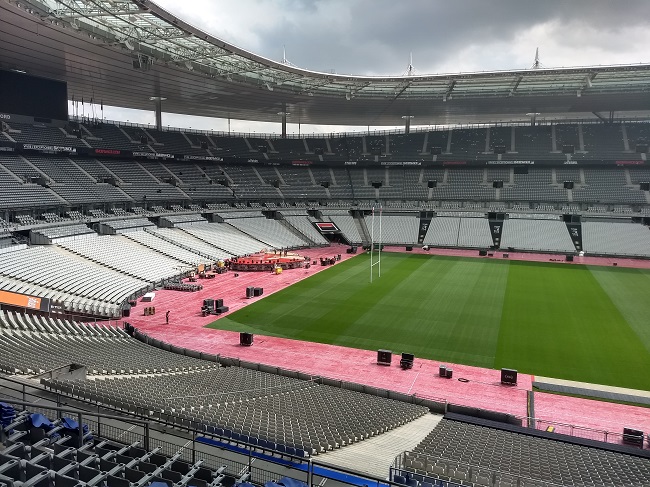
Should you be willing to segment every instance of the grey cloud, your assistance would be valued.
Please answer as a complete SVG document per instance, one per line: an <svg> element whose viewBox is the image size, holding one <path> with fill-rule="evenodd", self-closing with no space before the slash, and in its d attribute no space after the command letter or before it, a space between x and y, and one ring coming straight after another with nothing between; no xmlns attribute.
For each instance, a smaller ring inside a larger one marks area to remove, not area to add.
<svg viewBox="0 0 650 487"><path fill-rule="evenodd" d="M435 1L419 0L403 1L377 0L307 2L297 9L295 0L289 0L276 5L286 5L290 14L285 15L283 7L279 9L277 19L271 19L257 31L263 55L277 59L282 45L286 45L289 59L298 66L310 69L323 70L335 69L341 73L366 74L400 74L406 69L409 52L414 52L415 64L433 68L455 58L461 50L470 46L484 46L512 42L516 36L544 23L556 22L566 34L566 42L598 43L598 38L581 36L580 32L589 28L605 33L617 30L624 37L625 31L640 25L646 25L650 14L650 2L643 0L616 2L604 0L574 1L551 0L539 1L517 0L495 0ZM487 56L484 69L490 69L490 60ZM528 66L508 66L519 68Z"/></svg>

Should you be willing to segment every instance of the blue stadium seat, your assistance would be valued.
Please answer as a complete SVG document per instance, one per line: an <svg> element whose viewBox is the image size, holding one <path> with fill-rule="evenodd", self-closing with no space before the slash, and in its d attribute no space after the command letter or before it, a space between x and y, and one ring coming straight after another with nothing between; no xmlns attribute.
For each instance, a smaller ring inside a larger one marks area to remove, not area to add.
<svg viewBox="0 0 650 487"><path fill-rule="evenodd" d="M407 481L406 478L400 475L395 475L393 481L396 483L407 485Z"/></svg>
<svg viewBox="0 0 650 487"><path fill-rule="evenodd" d="M307 483L288 477L284 477L278 481L279 484L284 486L285 487L307 487Z"/></svg>

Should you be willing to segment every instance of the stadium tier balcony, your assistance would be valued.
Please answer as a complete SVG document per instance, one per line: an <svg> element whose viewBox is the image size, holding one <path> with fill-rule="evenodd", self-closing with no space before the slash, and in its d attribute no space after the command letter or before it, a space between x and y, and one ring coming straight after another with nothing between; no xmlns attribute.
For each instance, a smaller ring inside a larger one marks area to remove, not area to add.
<svg viewBox="0 0 650 487"><path fill-rule="evenodd" d="M237 197L244 199L254 199L258 200L273 199L282 199L282 195L278 189L264 180L257 171L255 167L247 166L228 166L223 168L224 173L226 177L233 181L232 190Z"/></svg>
<svg viewBox="0 0 650 487"><path fill-rule="evenodd" d="M553 150L552 141L552 131L550 126L538 126L534 127L516 127L515 132L515 150L518 154L518 159L533 159L536 157L543 159L547 159L551 157L551 151Z"/></svg>
<svg viewBox="0 0 650 487"><path fill-rule="evenodd" d="M469 160L474 160L478 158L480 154L486 152L486 129L455 129L451 131L451 149L450 151L454 158Z"/></svg>
<svg viewBox="0 0 650 487"><path fill-rule="evenodd" d="M111 124L105 124L101 123L95 124L85 123L87 124L80 124L81 129L84 133L84 140L94 148L116 149L125 150L140 150L140 139L137 144L132 142L127 134L121 130L118 126ZM145 146L144 151L150 151Z"/></svg>
<svg viewBox="0 0 650 487"><path fill-rule="evenodd" d="M85 219L84 215L79 211L73 210L71 210L67 212L66 213L71 220L73 220L80 221Z"/></svg>
<svg viewBox="0 0 650 487"><path fill-rule="evenodd" d="M13 156L0 156L0 209L17 209L58 206L66 203L52 191L37 184L25 183L25 180L7 169L13 165Z"/></svg>
<svg viewBox="0 0 650 487"><path fill-rule="evenodd" d="M627 137L629 148L629 155L635 154L637 144L650 144L650 123L646 122L633 123L632 122L623 123ZM623 127L620 128L623 132Z"/></svg>
<svg viewBox="0 0 650 487"><path fill-rule="evenodd" d="M622 130L622 124L584 124L580 126L582 131L584 143L584 149L588 155L598 155L599 158L612 159L623 159L625 148Z"/></svg>
<svg viewBox="0 0 650 487"><path fill-rule="evenodd" d="M261 155L255 146L250 148L249 147L243 137L210 136L217 146L216 149L211 149L211 152L216 156L250 158L257 158ZM188 134L189 139L200 141L200 136Z"/></svg>
<svg viewBox="0 0 650 487"><path fill-rule="evenodd" d="M162 153L200 155L209 155L208 148L211 147L206 141L206 148L202 148L201 143L195 144L190 140L181 132L177 131L160 131L153 129L147 129L147 133L151 138L155 150Z"/></svg>
<svg viewBox="0 0 650 487"><path fill-rule="evenodd" d="M578 125L572 124L557 124L553 126L555 131L556 151L562 152L566 146L573 147L576 153L582 151L580 140Z"/></svg>
<svg viewBox="0 0 650 487"><path fill-rule="evenodd" d="M29 162L39 169L51 179L50 188L71 204L111 201L118 202L130 201L132 199L115 187L104 183L106 172L100 170L105 176L101 179L92 175L74 161L67 158L49 158L29 156ZM98 169L91 161L86 161L88 169Z"/></svg>
<svg viewBox="0 0 650 487"><path fill-rule="evenodd" d="M12 138L18 142L27 143L33 143L66 147L88 147L81 139L67 132L64 128L52 127L41 124L32 124L11 122L10 127L10 134Z"/></svg>
<svg viewBox="0 0 650 487"><path fill-rule="evenodd" d="M489 127L489 141L488 152L494 153L501 152L503 149L506 153L511 152L512 138L513 132L517 128L509 127Z"/></svg>
<svg viewBox="0 0 650 487"><path fill-rule="evenodd" d="M36 225L38 224L38 221L34 219L31 215L16 215L16 219L19 224L23 226L27 226Z"/></svg>
<svg viewBox="0 0 650 487"><path fill-rule="evenodd" d="M102 162L104 166L119 178L124 184L120 185L120 190L127 194L132 200L137 202L148 201L177 201L189 199L189 197L178 188L168 183L161 181L145 168L146 163L141 164L134 161L127 163L123 161L110 160L106 160ZM172 178L172 174L168 174L168 178Z"/></svg>
<svg viewBox="0 0 650 487"><path fill-rule="evenodd" d="M268 154L270 158L278 159L279 158L291 160L300 160L305 159L307 155L305 145L302 138L272 138L274 139L269 139L267 144L270 144ZM274 151L270 151L270 147L273 147Z"/></svg>
<svg viewBox="0 0 650 487"><path fill-rule="evenodd" d="M129 217L134 215L134 213L129 212L122 208L111 208L110 210L113 214L114 215L120 217Z"/></svg>
<svg viewBox="0 0 650 487"><path fill-rule="evenodd" d="M425 143L426 132L415 132L417 133L405 134L395 134L389 136L389 141L390 159L404 161L416 161L423 158L423 151Z"/></svg>

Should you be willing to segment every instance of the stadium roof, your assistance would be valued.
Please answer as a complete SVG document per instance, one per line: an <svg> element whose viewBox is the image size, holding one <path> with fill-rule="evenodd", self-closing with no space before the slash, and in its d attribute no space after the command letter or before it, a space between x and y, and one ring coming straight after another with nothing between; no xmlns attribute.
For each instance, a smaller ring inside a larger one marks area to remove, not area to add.
<svg viewBox="0 0 650 487"><path fill-rule="evenodd" d="M279 122L284 112L289 123L355 125L400 125L404 116L414 116L412 124L436 124L527 119L527 113L537 113L546 118L608 117L610 113L650 111L650 64L385 77L353 76L309 71L261 57L212 36L184 22L148 0L0 0L0 67L68 81L68 96L113 106L152 110L151 97L164 97L163 111L211 117Z"/></svg>

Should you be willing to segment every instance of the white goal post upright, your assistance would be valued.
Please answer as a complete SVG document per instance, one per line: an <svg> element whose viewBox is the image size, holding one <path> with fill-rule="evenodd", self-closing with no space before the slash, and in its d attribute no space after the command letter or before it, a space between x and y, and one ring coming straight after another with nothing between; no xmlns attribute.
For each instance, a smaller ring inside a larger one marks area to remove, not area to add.
<svg viewBox="0 0 650 487"><path fill-rule="evenodd" d="M372 212L371 224L370 267L370 283L374 282L373 281L374 267L377 266L378 270L378 277L381 277L381 259L382 237L382 216L383 208L380 204L379 209L379 220L378 224L379 230L378 253L378 257L377 261L374 261L373 256L375 244L375 209L373 205Z"/></svg>

